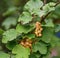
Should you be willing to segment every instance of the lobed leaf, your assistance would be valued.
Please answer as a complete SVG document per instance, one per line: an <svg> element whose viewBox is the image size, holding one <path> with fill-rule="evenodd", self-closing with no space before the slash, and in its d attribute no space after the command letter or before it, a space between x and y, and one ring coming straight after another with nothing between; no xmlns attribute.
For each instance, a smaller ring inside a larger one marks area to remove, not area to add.
<svg viewBox="0 0 60 58"><path fill-rule="evenodd" d="M29 11L31 14L36 13L37 13L37 10L38 12L43 5L43 2L40 0L31 0L29 1L28 1L24 7L24 9Z"/></svg>
<svg viewBox="0 0 60 58"><path fill-rule="evenodd" d="M2 26L6 28L4 29L8 29L12 26L15 26L17 23L17 18L15 17L9 17L7 18L3 21Z"/></svg>
<svg viewBox="0 0 60 58"><path fill-rule="evenodd" d="M5 43L9 42L7 41L11 41L15 39L17 39L15 38L19 35L18 34L15 29L12 29L5 31L3 34L2 42Z"/></svg>
<svg viewBox="0 0 60 58"><path fill-rule="evenodd" d="M18 20L18 22L21 22L23 24L30 23L28 22L32 21L32 17L30 13L28 12L23 12L22 15L21 14Z"/></svg>
<svg viewBox="0 0 60 58"><path fill-rule="evenodd" d="M18 24L16 28L16 31L19 33L27 33L33 30L34 28L34 26L28 26L30 25L26 26L23 26L25 25Z"/></svg>
<svg viewBox="0 0 60 58"><path fill-rule="evenodd" d="M21 45L17 45L13 48L12 53L17 55L14 57L17 58L29 58L30 53L30 49L28 48L26 48Z"/></svg>
<svg viewBox="0 0 60 58"><path fill-rule="evenodd" d="M52 28L45 28L43 32L41 33L43 34L41 38L39 39L45 42L46 43L50 43L53 35L54 29Z"/></svg>
<svg viewBox="0 0 60 58"><path fill-rule="evenodd" d="M36 42L32 47L32 51L35 52L39 51L41 54L46 54L47 53L47 49L46 45L40 42Z"/></svg>

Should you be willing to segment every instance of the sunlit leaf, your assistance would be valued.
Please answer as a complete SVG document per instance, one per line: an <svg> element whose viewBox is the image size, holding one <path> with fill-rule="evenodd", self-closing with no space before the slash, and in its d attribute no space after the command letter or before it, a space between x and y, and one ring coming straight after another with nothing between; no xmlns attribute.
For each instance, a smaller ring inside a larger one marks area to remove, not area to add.
<svg viewBox="0 0 60 58"><path fill-rule="evenodd" d="M22 15L21 14L18 20L18 22L21 22L23 24L30 23L28 22L32 21L32 17L30 13L28 12L23 12Z"/></svg>
<svg viewBox="0 0 60 58"><path fill-rule="evenodd" d="M29 58L30 53L30 49L28 48L26 48L21 45L17 45L13 48L12 53L17 55L14 57L17 58Z"/></svg>
<svg viewBox="0 0 60 58"><path fill-rule="evenodd" d="M31 0L27 2L25 6L24 5L25 10L29 10L28 11L32 13L30 14L32 14L38 11L39 10L41 10L39 9L43 6L43 2L39 0Z"/></svg>
<svg viewBox="0 0 60 58"><path fill-rule="evenodd" d="M3 34L2 42L5 43L9 42L7 41L11 41L15 39L17 39L15 38L19 35L18 34L15 29L12 29L5 31Z"/></svg>
<svg viewBox="0 0 60 58"><path fill-rule="evenodd" d="M28 26L30 25L26 26L18 24L16 28L16 31L19 33L27 33L33 30L34 28L34 26Z"/></svg>

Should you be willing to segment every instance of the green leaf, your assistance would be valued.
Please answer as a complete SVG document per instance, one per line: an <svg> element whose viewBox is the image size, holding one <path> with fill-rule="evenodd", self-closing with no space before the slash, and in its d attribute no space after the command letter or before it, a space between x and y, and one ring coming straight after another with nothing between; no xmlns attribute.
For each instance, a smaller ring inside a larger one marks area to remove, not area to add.
<svg viewBox="0 0 60 58"><path fill-rule="evenodd" d="M52 47L60 46L60 39L54 35L53 35L50 43L51 44L51 48Z"/></svg>
<svg viewBox="0 0 60 58"><path fill-rule="evenodd" d="M17 23L17 18L15 17L9 17L7 18L3 21L2 26L6 27L5 28L5 29L9 29L11 26L15 26Z"/></svg>
<svg viewBox="0 0 60 58"><path fill-rule="evenodd" d="M32 17L30 13L28 12L23 12L22 15L21 14L18 20L18 22L21 22L23 24L30 23L28 22L32 21Z"/></svg>
<svg viewBox="0 0 60 58"><path fill-rule="evenodd" d="M31 53L29 58L39 58L41 55L38 53Z"/></svg>
<svg viewBox="0 0 60 58"><path fill-rule="evenodd" d="M31 54L29 58L37 58L35 54Z"/></svg>
<svg viewBox="0 0 60 58"><path fill-rule="evenodd" d="M48 27L54 27L53 20L51 19L46 19L45 22L46 24L43 26Z"/></svg>
<svg viewBox="0 0 60 58"><path fill-rule="evenodd" d="M55 27L55 32L59 32L60 30L60 24L57 24Z"/></svg>
<svg viewBox="0 0 60 58"><path fill-rule="evenodd" d="M37 13L38 9L39 11L42 6L43 6L43 2L39 0L32 0L28 1L24 7L25 10L27 10L32 14L36 12Z"/></svg>
<svg viewBox="0 0 60 58"><path fill-rule="evenodd" d="M32 49L33 52L37 52L38 51L42 54L46 54L47 53L47 49L46 45L40 42L35 42L37 43L33 44Z"/></svg>
<svg viewBox="0 0 60 58"><path fill-rule="evenodd" d="M41 54L37 52L36 54L35 52L35 56L38 58L42 57L41 56Z"/></svg>
<svg viewBox="0 0 60 58"><path fill-rule="evenodd" d="M17 7L10 7L10 9L9 7L7 11L3 13L3 16L5 16L15 13L17 9Z"/></svg>
<svg viewBox="0 0 60 58"><path fill-rule="evenodd" d="M4 31L1 29L0 30L0 35L2 35Z"/></svg>
<svg viewBox="0 0 60 58"><path fill-rule="evenodd" d="M3 34L2 42L5 43L9 42L7 41L11 41L15 39L17 39L15 38L19 35L18 34L15 29L12 29L5 31Z"/></svg>
<svg viewBox="0 0 60 58"><path fill-rule="evenodd" d="M38 38L41 40L46 43L51 43L49 44L53 47L59 45L60 45L60 39L59 38L55 36L54 32L54 28L45 28L42 34L43 34L42 37Z"/></svg>
<svg viewBox="0 0 60 58"><path fill-rule="evenodd" d="M14 56L12 53L11 58L15 58L15 54Z"/></svg>
<svg viewBox="0 0 60 58"><path fill-rule="evenodd" d="M40 17L44 16L45 15L45 11L43 10L38 10L34 12L34 14Z"/></svg>
<svg viewBox="0 0 60 58"><path fill-rule="evenodd" d="M43 58L51 58L51 53L49 52L48 51L47 55L43 56Z"/></svg>
<svg viewBox="0 0 60 58"><path fill-rule="evenodd" d="M10 55L1 51L0 52L0 58L10 58Z"/></svg>
<svg viewBox="0 0 60 58"><path fill-rule="evenodd" d="M28 48L26 48L21 45L17 45L13 48L12 53L17 55L14 57L19 58L29 58L30 53L30 49Z"/></svg>
<svg viewBox="0 0 60 58"><path fill-rule="evenodd" d="M60 19L60 11L59 13L60 9L60 4L56 6L54 11L49 15L49 18L54 18L58 20Z"/></svg>
<svg viewBox="0 0 60 58"><path fill-rule="evenodd" d="M6 45L6 49L7 48L10 50L12 50L15 46L17 43L18 42L12 41L10 43L9 41Z"/></svg>
<svg viewBox="0 0 60 58"><path fill-rule="evenodd" d="M41 38L38 38L41 40L45 42L46 43L50 43L52 38L54 29L52 28L44 28L44 30L42 34L43 34Z"/></svg>
<svg viewBox="0 0 60 58"><path fill-rule="evenodd" d="M46 13L50 12L55 10L55 7L54 7L56 3L52 2L51 2L47 4L44 5L46 6L43 6L43 11L44 9Z"/></svg>
<svg viewBox="0 0 60 58"><path fill-rule="evenodd" d="M28 26L30 25L26 26L23 26L25 25L18 24L16 28L16 31L19 33L27 33L33 30L34 28L34 26Z"/></svg>
<svg viewBox="0 0 60 58"><path fill-rule="evenodd" d="M26 38L26 37L30 39L31 39L35 38L35 34L28 34L26 35L22 38Z"/></svg>

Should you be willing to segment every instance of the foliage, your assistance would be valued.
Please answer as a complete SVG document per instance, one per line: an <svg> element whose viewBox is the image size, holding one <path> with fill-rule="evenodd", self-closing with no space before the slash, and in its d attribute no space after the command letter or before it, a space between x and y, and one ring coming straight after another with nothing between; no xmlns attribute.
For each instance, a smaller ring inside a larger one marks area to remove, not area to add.
<svg viewBox="0 0 60 58"><path fill-rule="evenodd" d="M0 58L53 58L51 57L55 58L55 56L60 58L60 55L53 55L52 57L52 49L57 47L59 48L60 46L60 3L59 5L60 1L54 0L1 0L0 3ZM60 51L59 49L56 51L59 51L58 53L60 53Z"/></svg>
<svg viewBox="0 0 60 58"><path fill-rule="evenodd" d="M12 53L15 54L16 54L16 58L28 58L30 54L30 49L28 48L26 48L21 45L17 45L13 48ZM22 52L23 52L23 53L22 54Z"/></svg>

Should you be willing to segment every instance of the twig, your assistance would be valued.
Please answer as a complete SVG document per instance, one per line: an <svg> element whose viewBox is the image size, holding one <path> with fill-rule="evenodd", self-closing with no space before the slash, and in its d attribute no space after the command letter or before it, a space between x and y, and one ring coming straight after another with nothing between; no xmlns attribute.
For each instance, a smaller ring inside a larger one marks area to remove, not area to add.
<svg viewBox="0 0 60 58"><path fill-rule="evenodd" d="M44 21L46 18L51 12L48 12L44 17L43 15L40 22Z"/></svg>
<svg viewBox="0 0 60 58"><path fill-rule="evenodd" d="M44 6L47 2L47 0L44 0Z"/></svg>
<svg viewBox="0 0 60 58"><path fill-rule="evenodd" d="M59 4L60 4L60 1L56 3L55 7Z"/></svg>

